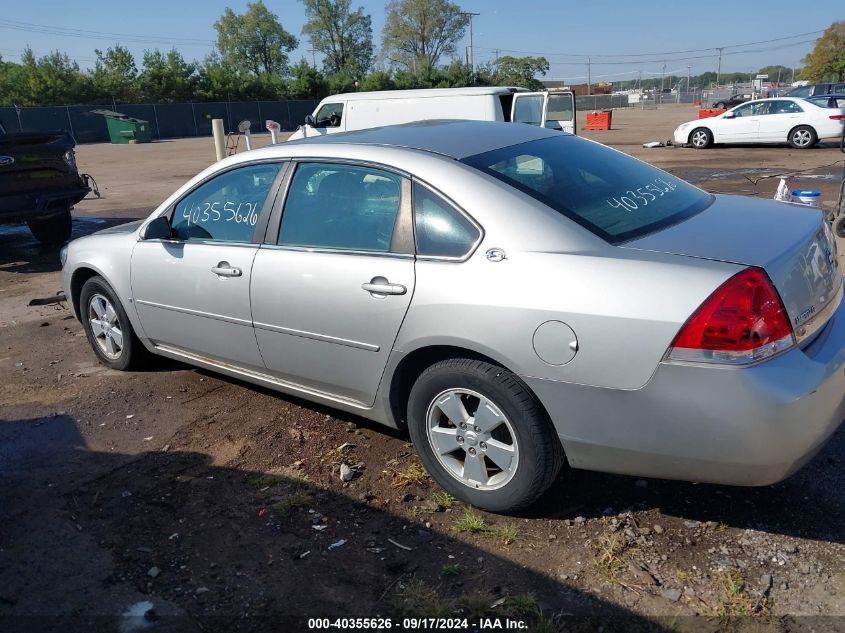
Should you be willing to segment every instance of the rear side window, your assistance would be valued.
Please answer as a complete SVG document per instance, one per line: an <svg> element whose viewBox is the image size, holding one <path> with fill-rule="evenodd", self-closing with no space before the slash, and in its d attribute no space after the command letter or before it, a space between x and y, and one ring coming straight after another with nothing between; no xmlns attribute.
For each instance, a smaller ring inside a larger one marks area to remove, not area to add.
<svg viewBox="0 0 845 633"><path fill-rule="evenodd" d="M416 249L418 255L436 257L462 258L471 251L480 236L480 230L451 205L424 186L414 183L414 208Z"/></svg>
<svg viewBox="0 0 845 633"><path fill-rule="evenodd" d="M401 201L401 178L388 172L362 167L331 164L308 163L299 165L291 182L284 207L278 245L289 246L377 252L389 252Z"/></svg>
<svg viewBox="0 0 845 633"><path fill-rule="evenodd" d="M683 220L705 209L713 200L712 196L670 174L602 145L572 136L563 135L520 144L465 158L463 162L484 172L531 196L613 244L633 239Z"/></svg>
<svg viewBox="0 0 845 633"><path fill-rule="evenodd" d="M832 90L832 94L845 94L845 83L841 84L838 84L834 86Z"/></svg>
<svg viewBox="0 0 845 633"><path fill-rule="evenodd" d="M803 112L802 108L797 103L792 101L778 100L769 103L769 114L780 114L799 113Z"/></svg>
<svg viewBox="0 0 845 633"><path fill-rule="evenodd" d="M262 164L242 167L227 171L200 185L177 204L171 218L171 225L174 237L181 240L206 240L230 242L250 242L260 214L280 169L281 164Z"/></svg>

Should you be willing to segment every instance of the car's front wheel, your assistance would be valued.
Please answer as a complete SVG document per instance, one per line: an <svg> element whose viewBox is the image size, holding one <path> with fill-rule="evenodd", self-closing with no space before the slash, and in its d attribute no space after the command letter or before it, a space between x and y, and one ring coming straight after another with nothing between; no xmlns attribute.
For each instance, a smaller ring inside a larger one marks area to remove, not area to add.
<svg viewBox="0 0 845 633"><path fill-rule="evenodd" d="M798 126L791 131L788 139L791 146L798 149L806 149L811 147L817 143L818 138L814 129L809 126Z"/></svg>
<svg viewBox="0 0 845 633"><path fill-rule="evenodd" d="M709 129L705 128L697 128L692 131L689 138L689 142L691 146L697 149L704 149L710 146L713 141L713 136Z"/></svg>
<svg viewBox="0 0 845 633"><path fill-rule="evenodd" d="M114 291L101 276L94 276L86 281L81 290L80 297L80 313L84 330L91 345L100 362L111 368L119 370L127 370L139 365L146 355L143 346L136 336L128 318Z"/></svg>
<svg viewBox="0 0 845 633"><path fill-rule="evenodd" d="M834 221L833 226L833 231L837 237L845 239L845 215L842 215Z"/></svg>
<svg viewBox="0 0 845 633"><path fill-rule="evenodd" d="M28 226L33 235L36 239L47 247L54 248L61 246L70 238L72 230L72 217L69 205L68 207L50 215L39 217L34 217L27 221Z"/></svg>
<svg viewBox="0 0 845 633"><path fill-rule="evenodd" d="M545 492L555 479L563 463L563 450L554 428L536 398L519 378L505 369L482 361L469 359L450 359L436 363L423 372L412 387L408 404L409 432L423 464L431 475L446 491L472 505L493 512L515 512L531 504Z"/></svg>

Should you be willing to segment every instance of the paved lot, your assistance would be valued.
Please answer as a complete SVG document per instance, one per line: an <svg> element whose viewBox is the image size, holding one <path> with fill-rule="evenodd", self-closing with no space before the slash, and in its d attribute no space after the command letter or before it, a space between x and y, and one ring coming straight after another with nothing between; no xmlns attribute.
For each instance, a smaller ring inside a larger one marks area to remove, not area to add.
<svg viewBox="0 0 845 633"><path fill-rule="evenodd" d="M845 433L840 432L812 463L787 482L767 488L741 489L567 471L544 502L523 517L507 519L483 514L475 532L465 532L467 508L440 497L436 486L415 471L416 457L406 437L362 420L167 361L136 374L110 371L97 364L81 329L64 305L28 306L30 299L50 296L60 288L56 255L42 251L23 228L0 228L0 540L0 630L132 630L133 621L120 614L153 610L150 630L305 630L282 624L288 616L440 614L505 614L530 620L536 630L590 630L593 624L615 619L605 630L721 630L730 616L755 615L730 624L749 630L836 630L845 611ZM790 184L821 189L825 201L834 202L844 157L833 147L799 151L787 148L643 149L643 142L668 139L677 123L692 118L695 110L681 105L654 111L615 111L613 130L588 135L699 183L705 189L771 197L779 173L807 170ZM95 175L104 197L79 204L74 229L76 236L144 215L214 158L211 139L192 139L135 146L88 145L78 148L80 168ZM362 476L341 484L336 469L340 458L365 464Z"/></svg>

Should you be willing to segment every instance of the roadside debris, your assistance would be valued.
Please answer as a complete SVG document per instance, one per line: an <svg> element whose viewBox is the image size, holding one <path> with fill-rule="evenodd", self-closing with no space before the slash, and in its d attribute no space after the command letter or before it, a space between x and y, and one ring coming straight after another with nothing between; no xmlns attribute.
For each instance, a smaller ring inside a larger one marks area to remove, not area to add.
<svg viewBox="0 0 845 633"><path fill-rule="evenodd" d="M327 550L330 551L334 549L336 549L342 546L347 543L346 539L342 539L328 546Z"/></svg>

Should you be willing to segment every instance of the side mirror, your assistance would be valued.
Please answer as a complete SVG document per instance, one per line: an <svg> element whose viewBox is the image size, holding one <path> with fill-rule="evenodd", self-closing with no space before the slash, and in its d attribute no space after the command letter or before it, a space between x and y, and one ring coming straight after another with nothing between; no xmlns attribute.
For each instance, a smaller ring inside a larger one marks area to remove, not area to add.
<svg viewBox="0 0 845 633"><path fill-rule="evenodd" d="M728 119L736 118L735 117L735 113L730 111L725 113L724 112L723 118Z"/></svg>
<svg viewBox="0 0 845 633"><path fill-rule="evenodd" d="M172 231L168 217L164 216L159 216L145 226L140 235L142 240L163 239L168 239L172 237Z"/></svg>
<svg viewBox="0 0 845 633"><path fill-rule="evenodd" d="M313 114L308 114L305 118L304 123L309 126L314 127L316 126L316 120Z"/></svg>

